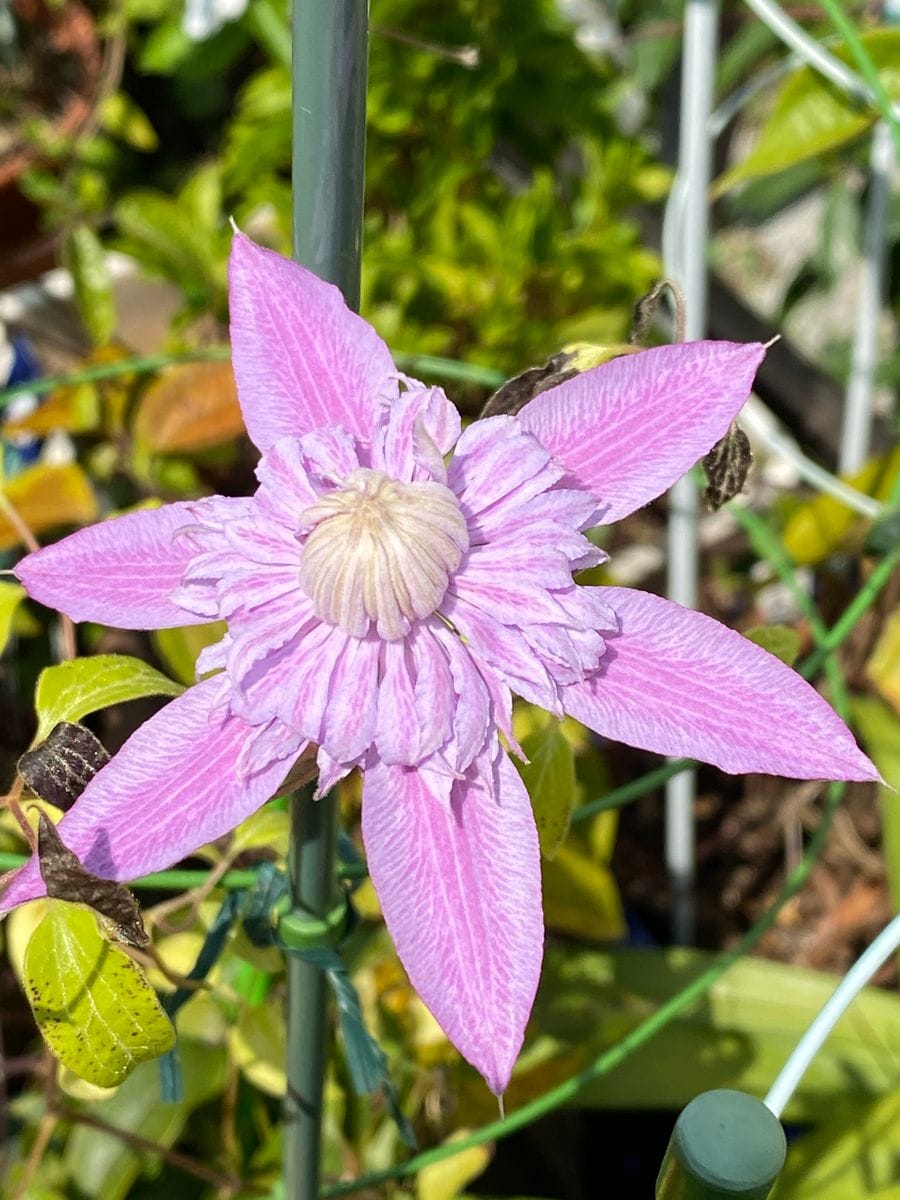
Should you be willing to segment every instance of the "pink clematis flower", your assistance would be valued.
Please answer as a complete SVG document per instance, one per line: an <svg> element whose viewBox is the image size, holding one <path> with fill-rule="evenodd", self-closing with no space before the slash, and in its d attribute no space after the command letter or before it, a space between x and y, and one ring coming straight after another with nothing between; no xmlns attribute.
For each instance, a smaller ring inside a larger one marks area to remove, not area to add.
<svg viewBox="0 0 900 1200"><path fill-rule="evenodd" d="M316 744L323 791L356 767L364 773L363 832L369 869L397 950L414 986L458 1049L501 1094L520 1049L540 970L543 936L538 843L529 798L498 737L516 750L511 728L512 694L583 722L600 735L664 754L694 756L732 772L760 771L801 778L876 779L877 773L837 716L806 682L769 654L709 618L639 591L576 585L572 574L604 559L582 531L625 516L661 493L721 437L745 402L763 347L701 342L660 348L610 362L538 395L516 417L497 416L461 429L459 416L442 392L401 376L375 331L346 307L338 290L238 233L233 246L230 279L234 367L248 432L262 454L253 498L214 497L127 515L86 529L23 559L15 571L32 596L78 620L149 630L224 618L229 632L197 664L203 679L141 727L89 786L59 826L68 844L96 874L126 881L169 865L232 828L274 793L305 746ZM43 894L33 861L18 873L2 902L6 908Z"/></svg>

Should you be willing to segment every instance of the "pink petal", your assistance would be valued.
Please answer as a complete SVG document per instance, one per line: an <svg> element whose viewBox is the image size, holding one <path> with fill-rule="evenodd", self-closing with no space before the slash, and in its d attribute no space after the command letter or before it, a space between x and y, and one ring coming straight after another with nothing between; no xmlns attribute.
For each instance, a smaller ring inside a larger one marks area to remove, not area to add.
<svg viewBox="0 0 900 1200"><path fill-rule="evenodd" d="M471 423L460 437L448 470L448 485L457 496L471 527L479 529L492 506L503 504L515 509L550 487L563 475L559 465L552 462L550 455L534 436L527 436L515 417L498 416Z"/></svg>
<svg viewBox="0 0 900 1200"><path fill-rule="evenodd" d="M819 694L796 673L767 652L711 618L641 591L613 587L597 589L620 618L621 633L605 636L606 650L598 671L582 683L566 686L561 692L566 711L602 736L667 755L696 757L731 773L760 772L795 778L859 780L878 779L878 771L856 745L848 729Z"/></svg>
<svg viewBox="0 0 900 1200"><path fill-rule="evenodd" d="M120 628L152 629L176 627L198 623L198 616L170 600L190 559L197 554L189 536L174 536L196 522L195 512L214 502L218 506L234 505L239 512L246 501L214 497L207 501L169 504L158 509L141 510L82 529L64 539L23 558L14 569L31 597L70 616L74 621L92 621Z"/></svg>
<svg viewBox="0 0 900 1200"><path fill-rule="evenodd" d="M486 760L482 775L453 785L449 806L434 797L439 788L427 772L376 763L364 773L363 832L370 873L381 903L386 923L411 982L460 1053L480 1071L495 1094L504 1092L521 1046L540 972L543 939L538 842L529 798L512 764L501 754L493 765Z"/></svg>
<svg viewBox="0 0 900 1200"><path fill-rule="evenodd" d="M368 441L378 408L398 395L396 371L387 347L368 324L347 308L339 290L286 258L262 248L238 232L233 241L229 273L233 364L244 418L250 436L259 449L265 451L281 436L299 437L319 427L339 424Z"/></svg>
<svg viewBox="0 0 900 1200"><path fill-rule="evenodd" d="M601 501L597 522L609 525L661 494L700 459L723 436L748 397L757 368L766 350L762 345L724 342L694 342L664 346L615 359L577 376L535 397L518 413L518 419L568 470L567 481L588 489Z"/></svg>
<svg viewBox="0 0 900 1200"><path fill-rule="evenodd" d="M100 876L126 881L172 865L205 843L226 834L274 794L306 744L293 732L275 724L252 727L225 712L223 678L219 675L194 686L140 727L97 775L59 825L61 836L89 870ZM4 910L45 893L34 860L19 871L0 901Z"/></svg>
<svg viewBox="0 0 900 1200"><path fill-rule="evenodd" d="M459 414L440 388L426 389L404 392L382 415L382 424L375 437L372 449L372 467L384 471L392 477L406 482L429 479L445 482L447 474L443 459L459 438L461 425Z"/></svg>

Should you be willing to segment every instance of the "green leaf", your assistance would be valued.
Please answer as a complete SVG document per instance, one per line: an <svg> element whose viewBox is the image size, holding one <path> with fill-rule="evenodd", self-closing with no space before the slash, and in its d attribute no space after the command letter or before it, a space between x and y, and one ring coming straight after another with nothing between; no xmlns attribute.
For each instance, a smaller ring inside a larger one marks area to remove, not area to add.
<svg viewBox="0 0 900 1200"><path fill-rule="evenodd" d="M26 595L25 590L18 584L0 581L0 655L4 652L9 642L13 629L13 622L16 612Z"/></svg>
<svg viewBox="0 0 900 1200"><path fill-rule="evenodd" d="M490 1148L486 1146L474 1146L448 1158L424 1167L418 1174L416 1180L416 1200L455 1200L471 1182L484 1172L492 1158ZM444 1144L450 1144L465 1137L468 1130L460 1129Z"/></svg>
<svg viewBox="0 0 900 1200"><path fill-rule="evenodd" d="M543 857L552 859L566 836L576 797L576 781L574 751L563 735L558 722L552 719L548 724L523 739L522 748L529 760L528 764L516 763L532 802Z"/></svg>
<svg viewBox="0 0 900 1200"><path fill-rule="evenodd" d="M44 669L38 678L35 696L35 705L39 723L35 741L43 741L59 721L78 722L86 715L117 703L154 695L175 697L181 694L184 688L141 660L130 656L107 654L72 660Z"/></svg>
<svg viewBox="0 0 900 1200"><path fill-rule="evenodd" d="M219 641L226 631L225 622L215 621L208 624L178 627L172 629L155 631L150 635L155 652L159 655L170 674L188 687L196 681L196 660L203 649Z"/></svg>
<svg viewBox="0 0 900 1200"><path fill-rule="evenodd" d="M873 125L880 115L879 110L859 103L808 66L803 66L788 78L777 97L774 108L749 155L719 178L714 189L715 195L720 195L738 182L775 173L841 146L857 137ZM878 29L864 36L862 42L876 67L888 95L895 101L900 99L900 29ZM844 45L831 50L833 55L848 65L854 65L850 50Z"/></svg>
<svg viewBox="0 0 900 1200"><path fill-rule="evenodd" d="M579 1095L579 1103L593 1107L623 1109L680 1108L701 1091L724 1086L763 1096L797 1042L835 988L834 975L746 956L733 965L706 995L605 1076L590 1081ZM547 948L541 986L532 1018L533 1045L544 1035L557 1040L559 1053L578 1055L573 1069L621 1040L634 1027L699 976L715 958L713 954L679 948L664 950L626 949L605 953L589 950L575 954L551 943ZM869 986L841 1019L803 1078L786 1112L789 1121L814 1121L830 1118L838 1101L868 1102L896 1091L896 1077L885 1061L885 1048L900 1040L900 995Z"/></svg>
<svg viewBox="0 0 900 1200"><path fill-rule="evenodd" d="M184 1084L184 1099L175 1104L166 1104L161 1101L158 1065L154 1062L143 1063L110 1098L92 1102L91 1113L117 1129L136 1134L162 1147L169 1147L176 1141L193 1110L222 1092L226 1075L226 1056L220 1048L203 1045L185 1038L179 1038L178 1050ZM128 1140L76 1123L65 1145L64 1164L72 1186L78 1194L97 1200L124 1200L138 1177L146 1170L148 1161L146 1152L129 1144Z"/></svg>
<svg viewBox="0 0 900 1200"><path fill-rule="evenodd" d="M895 912L900 912L900 797L897 793L900 789L900 716L886 703L878 697L857 695L851 698L851 714L866 749L886 782L878 788L882 819L882 842L889 887Z"/></svg>
<svg viewBox="0 0 900 1200"><path fill-rule="evenodd" d="M842 546L850 533L864 520L860 515L829 494L821 493L793 513L786 525L783 535L784 546L798 565L816 565ZM843 479L858 491L881 501L887 500L900 471L900 447L891 452L870 460L860 471Z"/></svg>
<svg viewBox="0 0 900 1200"><path fill-rule="evenodd" d="M79 1077L102 1088L118 1085L140 1062L160 1056L174 1045L175 1031L139 966L124 952L101 937L94 914L76 905L54 901L29 941L24 960L24 986L40 1032L58 1059Z"/></svg>
<svg viewBox="0 0 900 1200"><path fill-rule="evenodd" d="M83 324L96 345L105 345L110 341L116 325L116 313L114 296L106 265L104 248L92 228L85 224L75 225L67 236L64 248L64 261L73 278L76 304Z"/></svg>
<svg viewBox="0 0 900 1200"><path fill-rule="evenodd" d="M135 149L145 151L155 150L159 144L155 130L142 109L127 95L120 91L107 95L101 104L101 120L104 128Z"/></svg>
<svg viewBox="0 0 900 1200"><path fill-rule="evenodd" d="M758 626L747 630L744 636L790 666L796 662L801 648L801 639L797 631L788 626L778 624L767 626Z"/></svg>
<svg viewBox="0 0 900 1200"><path fill-rule="evenodd" d="M773 1194L774 1200L896 1200L900 1192L897 1186L897 1163L900 1158L900 1091L895 1091L870 1105L840 1104L837 1112L815 1131L790 1146L787 1162Z"/></svg>

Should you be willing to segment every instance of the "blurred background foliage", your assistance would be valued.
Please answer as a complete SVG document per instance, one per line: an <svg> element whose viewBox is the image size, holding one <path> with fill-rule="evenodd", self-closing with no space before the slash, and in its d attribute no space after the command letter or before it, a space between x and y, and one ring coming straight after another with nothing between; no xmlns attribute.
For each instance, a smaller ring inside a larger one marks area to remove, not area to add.
<svg viewBox="0 0 900 1200"><path fill-rule="evenodd" d="M252 486L252 465L226 355L228 219L279 250L289 250L289 32L280 0L253 0L189 37L180 0L11 0L13 39L0 30L0 71L29 45L26 27L88 29L81 53L87 111L70 127L32 81L3 93L0 128L16 128L22 165L15 179L72 275L80 323L76 373L31 410L11 409L4 422L8 475L0 490L0 552L18 552L22 533L8 506L41 538L139 503ZM682 5L674 0L372 0L363 311L399 355L440 355L468 364L447 388L473 416L497 383L575 342L616 343L628 339L634 304L660 277L659 216L671 182ZM506 1101L511 1111L585 1067L698 977L765 909L819 814L817 798L787 785L701 774L701 951L668 950L658 787L623 813L591 804L658 764L634 751L598 746L572 721L557 728L524 705L515 714L541 834L549 956L525 1051ZM4 1194L36 1200L280 1196L284 962L234 918L198 990L177 1010L180 1098L157 1062L143 1062L117 1089L101 1092L66 1068L57 1077L16 984L28 981L25 948L47 906L20 910L3 927L8 964L0 974L6 1090ZM842 969L900 902L900 827L885 788L883 831L872 789L850 789L840 843L763 946L775 962L745 958L642 1049L591 1083L571 1110L492 1151L477 1146L390 1186L403 1200L452 1200L458 1193L587 1198L598 1184L647 1195L676 1109L705 1087L728 1085L763 1093L832 985L816 968ZM797 439L811 438L806 390L817 370L836 390L846 376L872 114L848 111L820 81L790 69L775 38L738 2L725 3L718 86L721 98L757 79L721 140L713 263L718 281L808 356L810 374L794 375ZM861 518L836 500L759 471L750 489L757 526L726 526L704 549L703 606L787 657L815 653L823 633L877 580L828 678L834 702L847 697L859 733L888 781L900 786L900 619L896 525ZM778 1199L886 1197L896 1189L898 1085L889 1051L900 1035L897 991L871 991L841 1025L800 1087L788 1117L822 1127L798 1142ZM130 655L100 677L76 660L77 706L55 675L37 677L59 644L56 622L9 583L0 584L0 641L17 655L3 673L8 773L38 726L86 717L111 747L122 742L156 696L191 681L197 653L219 631L178 629L143 638L91 627L81 631L83 652ZM358 922L342 948L369 1028L386 1054L398 1101L423 1148L440 1144L495 1117L494 1100L448 1045L398 967L371 888L347 851ZM187 866L211 874L138 889L157 954L175 976L194 972L228 912L227 872L241 871L242 905L252 905L260 868L283 863L288 817L278 799ZM409 1153L388 1099L354 1094L350 1046L340 1041L329 1068L325 1171L332 1178L388 1168ZM170 288L159 344L134 345L111 250ZM641 585L659 586L664 508L657 504L623 525L602 578L612 580L634 547L650 553ZM900 462L886 405L877 456L851 481L863 493L896 505ZM866 42L890 92L900 94L897 29L868 32ZM0 854L22 852L21 832L8 811L0 819ZM342 785L345 827L356 835L360 799L354 783ZM888 386L900 373L887 331L882 376ZM176 986L151 965L148 978L169 999ZM888 251L895 259L900 231L895 195ZM172 678L163 686L135 660L147 658ZM817 454L831 467L838 421ZM814 35L830 32L817 13L803 14ZM897 312L897 272L885 313Z"/></svg>

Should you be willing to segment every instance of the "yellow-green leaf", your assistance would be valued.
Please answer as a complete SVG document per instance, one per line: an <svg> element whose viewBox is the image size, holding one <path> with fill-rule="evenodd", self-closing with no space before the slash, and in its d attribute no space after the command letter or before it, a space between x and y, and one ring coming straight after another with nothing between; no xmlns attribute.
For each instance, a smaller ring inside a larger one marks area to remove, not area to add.
<svg viewBox="0 0 900 1200"><path fill-rule="evenodd" d="M754 627L745 631L745 637L769 652L791 667L796 661L801 648L801 639L797 631L788 626L777 624L775 625Z"/></svg>
<svg viewBox="0 0 900 1200"><path fill-rule="evenodd" d="M474 1146L450 1157L424 1167L418 1174L416 1180L416 1192L418 1200L454 1200L475 1179L486 1169L491 1157L491 1150L485 1146ZM447 1144L463 1139L469 1131L462 1129L455 1132Z"/></svg>
<svg viewBox="0 0 900 1200"><path fill-rule="evenodd" d="M184 684L190 686L196 681L196 660L203 649L219 641L226 631L225 622L216 621L206 624L164 629L153 632L151 637L155 650L172 676Z"/></svg>
<svg viewBox="0 0 900 1200"><path fill-rule="evenodd" d="M866 664L866 674L884 698L900 713L900 605L889 616Z"/></svg>
<svg viewBox="0 0 900 1200"><path fill-rule="evenodd" d="M576 781L574 751L556 721L552 719L547 725L522 739L522 748L529 761L517 764L533 805L542 855L547 858L553 858L568 832L570 818L576 795Z"/></svg>
<svg viewBox="0 0 900 1200"><path fill-rule="evenodd" d="M801 66L784 84L752 150L715 183L714 194L719 195L738 182L775 173L836 148L855 138L873 125L879 116L878 108L862 105L847 93L826 80L810 66ZM861 40L879 73L884 88L893 100L900 100L900 29L879 29L864 35ZM833 55L851 66L855 65L851 51L844 45L831 49Z"/></svg>
<svg viewBox="0 0 900 1200"><path fill-rule="evenodd" d="M13 621L16 611L26 595L25 591L20 585L0 580L0 655L5 650L13 630Z"/></svg>
<svg viewBox="0 0 900 1200"><path fill-rule="evenodd" d="M98 428L100 418L100 404L96 387L89 383L55 390L42 404L26 415L6 422L4 426L4 436L26 434L41 437L57 430L64 430L71 433L81 433Z"/></svg>
<svg viewBox="0 0 900 1200"><path fill-rule="evenodd" d="M140 659L123 655L108 654L70 660L44 669L38 679L35 696L35 705L39 723L35 741L44 740L59 721L78 722L86 715L117 703L154 695L176 697L184 691L183 686L170 679Z"/></svg>
<svg viewBox="0 0 900 1200"><path fill-rule="evenodd" d="M773 1195L774 1200L899 1200L900 1187L897 1183L897 1163L900 1158L900 1090L896 1090L867 1106L856 1103L839 1104L835 1113L825 1124L790 1147L787 1162Z"/></svg>
<svg viewBox="0 0 900 1200"><path fill-rule="evenodd" d="M147 389L140 400L134 419L134 435L136 440L155 453L182 453L202 450L239 437L245 430L231 364L227 362L201 362L172 367Z"/></svg>
<svg viewBox="0 0 900 1200"><path fill-rule="evenodd" d="M113 92L105 97L100 106L101 121L105 129L136 149L150 152L158 147L158 140L155 130L141 108L128 96L122 92Z"/></svg>
<svg viewBox="0 0 900 1200"><path fill-rule="evenodd" d="M816 565L840 547L857 522L862 520L858 514L830 495L822 493L794 513L787 523L783 537L784 546L798 565ZM844 479L856 490L882 501L887 499L900 470L900 446L890 453L871 460L857 473Z"/></svg>
<svg viewBox="0 0 900 1200"><path fill-rule="evenodd" d="M573 838L560 846L553 860L543 863L543 899L546 924L549 929L579 937L614 941L623 937L626 931L621 899L614 877L608 867L594 860Z"/></svg>
<svg viewBox="0 0 900 1200"><path fill-rule="evenodd" d="M126 954L101 936L94 914L74 904L53 902L28 943L24 963L25 989L40 1032L58 1059L79 1077L100 1087L116 1087L140 1062L162 1055L174 1045L175 1031L139 966Z"/></svg>
<svg viewBox="0 0 900 1200"><path fill-rule="evenodd" d="M110 341L116 324L115 301L103 246L94 230L83 222L71 228L64 241L64 262L71 274L74 286L74 297L83 325L96 345L105 345Z"/></svg>
<svg viewBox="0 0 900 1200"><path fill-rule="evenodd" d="M36 535L60 526L85 524L97 519L97 502L91 485L86 474L75 462L63 465L37 464L4 483L3 493L25 525ZM7 550L21 543L21 538L18 530L0 510L0 550Z"/></svg>

